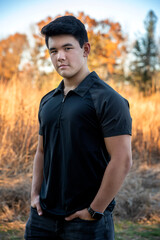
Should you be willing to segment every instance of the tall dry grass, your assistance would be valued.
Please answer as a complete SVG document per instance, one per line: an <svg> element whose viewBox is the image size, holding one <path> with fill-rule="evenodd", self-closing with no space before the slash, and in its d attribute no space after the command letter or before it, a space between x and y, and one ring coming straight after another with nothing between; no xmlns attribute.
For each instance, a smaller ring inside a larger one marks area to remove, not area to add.
<svg viewBox="0 0 160 240"><path fill-rule="evenodd" d="M140 164L144 163L149 165L159 162L160 158L160 91L150 96L145 97L134 88L130 86L123 85L116 87L114 83L111 83L112 86L129 101L130 106L130 110L132 118L132 147L134 159L137 159Z"/></svg>
<svg viewBox="0 0 160 240"><path fill-rule="evenodd" d="M0 211L3 215L13 217L17 212L26 213L29 206L30 194L30 187L32 171L33 158L36 150L38 134L38 110L41 97L46 93L54 88L59 83L53 80L48 83L46 82L41 90L28 80L22 80L15 77L8 84L0 83L0 132L1 134L0 141ZM153 95L145 98L139 94L136 90L128 86L117 87L112 83L110 84L121 94L129 100L131 113L133 121L133 135L132 139L133 153L133 160L140 165L144 164L153 165L160 160L160 97L159 93ZM142 187L142 182L136 181L136 175L134 179L132 176L132 184L130 179L125 188L123 197L126 193L125 192L129 185L134 186L133 188L138 189ZM132 200L135 200L133 195L137 192L133 191L132 194ZM14 213L10 214L10 210L14 209ZM143 196L141 200L143 200L147 197L142 194ZM120 203L123 198L120 194ZM123 205L118 205L123 207L124 201L123 200ZM135 180L133 184L133 179Z"/></svg>
<svg viewBox="0 0 160 240"><path fill-rule="evenodd" d="M146 98L133 95L131 99L130 100L131 108L131 112L133 119L133 138L132 142L133 148L134 153L137 154L138 152L138 159L140 163L140 164L145 163L149 165L155 164L155 163L159 162L160 158L160 93L158 93L153 95Z"/></svg>
<svg viewBox="0 0 160 240"><path fill-rule="evenodd" d="M51 90L51 85L45 85L44 89L39 90L35 83L34 85L29 81L21 81L15 77L7 84L0 83L0 131L1 135L0 142L0 168L2 175L4 172L7 176L12 175L12 176L22 172L27 173L32 171L32 160L36 150L38 134L38 113L39 103L41 98L47 91ZM55 83L53 83L52 87L55 87Z"/></svg>
<svg viewBox="0 0 160 240"><path fill-rule="evenodd" d="M15 79L11 79L13 80L6 85L2 83L0 86L0 130L1 134L0 143L0 159L1 169L2 173L6 173L8 175L14 175L25 169L26 172L31 171L29 161L34 152L36 148L37 136L37 123L36 118L37 114L38 102L40 98L40 92L30 87L27 83L23 84Z"/></svg>

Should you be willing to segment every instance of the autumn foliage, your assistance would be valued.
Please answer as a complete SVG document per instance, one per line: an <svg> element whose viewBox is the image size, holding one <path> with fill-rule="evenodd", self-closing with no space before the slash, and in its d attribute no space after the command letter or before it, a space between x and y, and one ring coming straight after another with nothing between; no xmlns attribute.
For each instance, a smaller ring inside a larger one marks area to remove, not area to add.
<svg viewBox="0 0 160 240"><path fill-rule="evenodd" d="M90 70L96 70L102 77L107 79L110 75L114 73L118 64L118 60L120 60L122 54L127 51L125 45L126 37L122 33L120 24L116 22L116 23L110 21L110 20L106 19L102 21L98 21L86 15L82 11L76 17L82 21L85 25L88 33L89 41L91 44L91 52L89 56L88 62ZM43 47L45 43L41 35L34 34L36 46L39 51L43 51ZM47 20L43 20L38 23L37 24L40 33L41 28L48 23L54 19L49 17L45 19ZM47 49L46 48L42 57L41 58L44 62L49 56ZM66 12L65 15L73 15L72 13ZM61 16L59 14L56 18Z"/></svg>
<svg viewBox="0 0 160 240"><path fill-rule="evenodd" d="M20 64L21 59L21 55L23 51L28 45L27 36L23 34L21 34L17 33L13 35L8 37L7 39L0 41L0 79L7 81L11 79L14 74L17 73L19 64Z"/></svg>

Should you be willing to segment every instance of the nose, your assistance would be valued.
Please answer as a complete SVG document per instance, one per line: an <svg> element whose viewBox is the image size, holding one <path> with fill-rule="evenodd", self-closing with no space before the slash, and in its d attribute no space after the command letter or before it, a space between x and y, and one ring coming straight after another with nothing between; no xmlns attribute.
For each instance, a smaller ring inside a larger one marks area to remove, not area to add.
<svg viewBox="0 0 160 240"><path fill-rule="evenodd" d="M66 57L64 51L59 51L57 55L57 59L58 61L62 61L65 60Z"/></svg>

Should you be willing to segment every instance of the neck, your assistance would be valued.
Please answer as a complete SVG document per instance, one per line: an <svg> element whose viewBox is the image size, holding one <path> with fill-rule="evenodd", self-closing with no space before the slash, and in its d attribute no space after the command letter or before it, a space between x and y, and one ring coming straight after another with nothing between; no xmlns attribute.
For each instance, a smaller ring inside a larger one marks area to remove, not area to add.
<svg viewBox="0 0 160 240"><path fill-rule="evenodd" d="M86 77L88 76L90 72L88 68L86 70L77 74L71 78L67 79L69 78L65 78L63 79L64 83L64 93L65 95L71 90L75 89L85 78Z"/></svg>

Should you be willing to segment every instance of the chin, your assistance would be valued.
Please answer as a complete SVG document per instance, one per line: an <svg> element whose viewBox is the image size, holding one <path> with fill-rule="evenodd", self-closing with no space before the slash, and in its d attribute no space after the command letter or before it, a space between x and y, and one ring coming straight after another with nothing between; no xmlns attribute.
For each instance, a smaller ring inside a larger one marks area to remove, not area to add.
<svg viewBox="0 0 160 240"><path fill-rule="evenodd" d="M63 72L65 73L59 73L63 78L67 78L68 79L73 77L77 74L75 73L67 73Z"/></svg>

